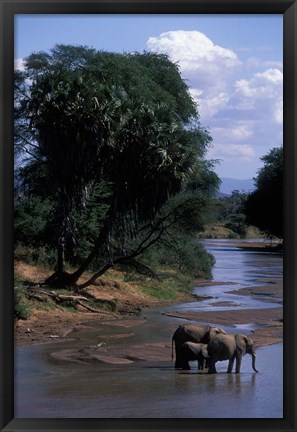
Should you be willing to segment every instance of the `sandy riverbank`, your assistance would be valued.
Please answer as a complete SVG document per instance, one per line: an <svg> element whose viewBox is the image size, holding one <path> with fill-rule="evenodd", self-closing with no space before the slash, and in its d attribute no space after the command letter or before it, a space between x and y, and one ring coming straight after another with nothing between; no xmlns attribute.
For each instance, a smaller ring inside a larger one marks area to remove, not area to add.
<svg viewBox="0 0 297 432"><path fill-rule="evenodd" d="M96 314L89 312L66 313L62 311L50 312L36 311L32 319L16 321L15 332L15 340L17 345L22 345L59 342L71 339L81 339L84 332L96 321L100 324L106 324L114 326L117 330L115 338L128 338L134 327L148 324L144 318L135 319L135 314L131 308L130 313L122 314L107 312ZM236 333L236 325L253 324L253 329L250 335L257 347L283 342L283 307L249 310L238 310L235 305L229 305L230 310L218 311L196 312L191 311L191 302L189 302L189 310L184 312L173 312L169 315L180 318L182 323L191 320L230 327L234 327L234 333ZM109 342L107 347L104 341L102 348L86 349L82 339L83 357L92 358L95 352L98 361L101 354L103 361L129 357L130 353L136 351L135 346L121 347L120 351ZM171 339L169 334L168 340L155 344L144 344L137 346L137 350L139 359L169 360L171 353ZM279 301L283 291L279 283L270 286L270 295L275 297L275 301ZM134 304L135 310L139 311L141 306L154 307L154 304ZM253 287L253 291L261 295L261 289L264 295L263 287ZM238 294L250 295L250 289L241 289ZM68 352L63 360L71 359L72 354ZM131 321L131 312L134 318ZM170 328L170 333L175 328Z"/></svg>
<svg viewBox="0 0 297 432"><path fill-rule="evenodd" d="M151 301L138 296L135 292L122 292L116 287L107 286L105 291L104 287L100 287L101 294L105 299L115 294L121 295L122 307L120 312L103 311L99 313L94 313L84 310L73 312L57 309L48 311L36 309L32 317L27 320L19 320L15 322L15 343L19 346L34 344L59 342L71 339L80 339L80 335L97 320L99 325L107 322L118 328L118 338L127 337L125 329L135 326L147 324L145 319L141 317L141 310L156 307L166 303ZM181 318L181 323L189 320L234 328L236 334L236 325L253 324L253 329L250 334L257 347L282 342L283 338L283 307L243 310L238 308L240 302L223 302L219 299L213 304L227 307L227 310L219 311L191 311L191 301L197 301L197 296L183 296L179 298L177 302L189 301L189 307L187 311L179 312L171 312L170 316ZM283 297L283 287L281 281L265 281L270 287L260 285L263 281L259 279L254 286L231 291L234 294L250 296L256 296L263 301L263 307L265 301L280 303ZM171 354L171 335L175 328L168 328L168 340L159 343L155 346L150 344L143 344L139 355L143 357L152 356L157 360L168 359ZM220 284L218 281L197 281L196 286L210 286ZM111 355L113 350L112 346L103 349L106 354L109 350ZM131 325L131 317L139 316L139 320L133 320ZM128 352L122 352L123 356L129 356ZM199 300L203 301L203 297L198 296Z"/></svg>

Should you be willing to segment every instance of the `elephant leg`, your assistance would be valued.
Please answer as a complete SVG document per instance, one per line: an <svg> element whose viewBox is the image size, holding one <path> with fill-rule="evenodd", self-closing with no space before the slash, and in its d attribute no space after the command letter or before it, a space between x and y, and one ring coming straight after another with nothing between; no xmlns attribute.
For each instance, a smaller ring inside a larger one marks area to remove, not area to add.
<svg viewBox="0 0 297 432"><path fill-rule="evenodd" d="M198 370L203 370L204 368L204 359L198 359Z"/></svg>
<svg viewBox="0 0 297 432"><path fill-rule="evenodd" d="M176 352L176 356L175 369L191 370L190 369L192 368L190 368L188 359L181 349Z"/></svg>
<svg viewBox="0 0 297 432"><path fill-rule="evenodd" d="M215 361L212 361L210 358L209 363L208 374L213 374L217 373L217 371L215 365Z"/></svg>
<svg viewBox="0 0 297 432"><path fill-rule="evenodd" d="M235 356L234 356L230 358L229 361L228 366L227 373L232 373L233 366L235 358Z"/></svg>
<svg viewBox="0 0 297 432"><path fill-rule="evenodd" d="M177 360L177 356L176 355L175 365L175 369L180 368L178 358Z"/></svg>
<svg viewBox="0 0 297 432"><path fill-rule="evenodd" d="M181 354L181 350L177 348L176 351L175 370L176 369L183 368L184 364L184 360Z"/></svg>
<svg viewBox="0 0 297 432"><path fill-rule="evenodd" d="M236 366L235 373L240 373L241 364L242 360L242 355L240 354L238 354L236 360Z"/></svg>
<svg viewBox="0 0 297 432"><path fill-rule="evenodd" d="M188 360L183 359L182 369L185 370L191 370L191 368L189 364Z"/></svg>
<svg viewBox="0 0 297 432"><path fill-rule="evenodd" d="M180 369L184 367L184 364L181 359L176 359L175 364L175 369Z"/></svg>

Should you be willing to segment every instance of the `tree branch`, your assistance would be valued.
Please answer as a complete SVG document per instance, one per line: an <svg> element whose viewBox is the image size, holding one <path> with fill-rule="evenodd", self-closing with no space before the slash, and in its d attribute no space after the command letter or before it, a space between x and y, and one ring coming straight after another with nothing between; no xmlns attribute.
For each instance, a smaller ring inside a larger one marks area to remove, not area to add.
<svg viewBox="0 0 297 432"><path fill-rule="evenodd" d="M152 245L158 241L162 234L164 229L162 228L157 236L144 246L140 248L140 246L134 251L130 254L126 256L120 256L116 258L111 262L105 265L88 280L82 284L78 286L79 291L80 290L90 285L96 281L96 279L103 275L107 270L118 264L125 265L131 265L136 268L141 266L145 267L145 265L138 262L133 259L140 255ZM145 239L150 238L151 234ZM144 241L140 244L144 245ZM150 269L151 273L153 271Z"/></svg>
<svg viewBox="0 0 297 432"><path fill-rule="evenodd" d="M124 262L120 263L128 267L132 267L135 268L138 273L146 275L153 278L159 279L158 275L154 272L155 271L146 265L136 260L132 259L128 259L127 261L122 261Z"/></svg>
<svg viewBox="0 0 297 432"><path fill-rule="evenodd" d="M104 266L88 280L80 285L78 287L79 291L80 290L92 284L93 283L108 270L113 266L111 265L113 264L109 263Z"/></svg>
<svg viewBox="0 0 297 432"><path fill-rule="evenodd" d="M176 215L176 209L181 209L185 206L184 202L173 209L163 217L160 217L152 227L151 230L135 249L128 255L119 256L112 261L105 265L89 279L77 287L80 290L92 284L109 269L118 264L127 265L133 265L136 269L136 262L140 265L137 261L133 260L143 253L154 244L159 241L165 230L169 228L179 219ZM75 283L86 269L96 255L98 248L106 238L109 231L109 221L107 217L104 227L103 227L92 251L88 257L78 270L71 275ZM165 225L163 224L166 220L170 219L172 215L176 216ZM156 234L154 238L151 237ZM109 212L111 212L111 208Z"/></svg>

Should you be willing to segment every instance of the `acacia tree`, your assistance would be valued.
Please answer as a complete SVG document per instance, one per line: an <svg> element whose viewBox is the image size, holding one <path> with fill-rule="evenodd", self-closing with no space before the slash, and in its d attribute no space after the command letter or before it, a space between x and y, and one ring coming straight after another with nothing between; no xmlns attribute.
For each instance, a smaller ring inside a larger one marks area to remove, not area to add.
<svg viewBox="0 0 297 432"><path fill-rule="evenodd" d="M74 285L96 256L101 253L107 259L89 283L115 264L133 265L141 269L141 264L135 259L161 237L172 221L172 212L160 214L160 210L169 197L180 192L194 171L198 171L211 138L207 131L200 125L196 106L179 74L178 66L169 61L167 56L147 53L134 55L123 55L101 52L84 47L58 45L48 53L33 54L26 59L23 73L18 71L15 82L15 140L16 154L26 153L27 159L20 172L30 181L38 173L42 173L40 185L45 197L51 197L54 203L54 228L58 258L56 270L47 282L61 284ZM88 255L75 272L68 274L65 270L65 253L75 245L75 231L74 214L81 211L95 188L102 184L106 186L106 205L100 228L91 242L93 246ZM139 243L130 250L123 250L124 239L136 237L141 232ZM166 72L176 84L169 87L162 74ZM116 258L111 252L113 238L117 237Z"/></svg>
<svg viewBox="0 0 297 432"><path fill-rule="evenodd" d="M270 235L273 235L282 238L283 236L283 147L271 149L268 154L261 158L265 165L259 170L257 178L255 178L255 191L248 196L245 206L245 212L247 216L247 222L256 226L263 231Z"/></svg>

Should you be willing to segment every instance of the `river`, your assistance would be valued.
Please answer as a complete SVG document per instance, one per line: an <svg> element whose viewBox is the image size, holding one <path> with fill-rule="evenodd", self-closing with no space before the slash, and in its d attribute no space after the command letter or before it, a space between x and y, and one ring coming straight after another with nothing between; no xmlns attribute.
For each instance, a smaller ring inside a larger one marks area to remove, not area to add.
<svg viewBox="0 0 297 432"><path fill-rule="evenodd" d="M217 363L218 375L198 374L195 367L190 371L175 371L170 360L158 362L152 360L135 362L123 365L95 362L88 364L54 361L49 354L54 350L81 346L82 340L74 340L53 344L45 344L15 348L15 418L283 418L283 348L281 343L257 349L257 362L258 374L252 372L250 356L244 357L240 374L226 374L227 362ZM277 253L248 251L239 249L235 240L206 240L204 245L217 259L213 270L214 282L223 282L214 286L199 287L196 294L216 297L205 300L143 311L141 317L135 317L135 322L145 318L144 325L133 326L133 318L130 329L125 329L126 337L113 339L113 343L117 345L142 343L149 340L157 343L171 338L171 329L181 323L180 319L167 316L164 312L199 309L204 310L224 310L227 306L222 305L225 301L234 302L242 309L271 307L281 307L281 302L269 301L269 292L265 299L226 293L228 291L252 285L257 281L268 287L272 280L276 281L282 279L282 255ZM94 343L101 331L100 324L96 323L93 330L84 335L84 344ZM113 325L104 324L104 331L115 336L120 331ZM238 326L238 332L247 331L247 326ZM221 305L212 305L219 300Z"/></svg>

